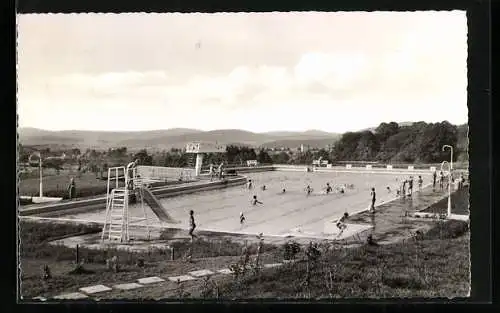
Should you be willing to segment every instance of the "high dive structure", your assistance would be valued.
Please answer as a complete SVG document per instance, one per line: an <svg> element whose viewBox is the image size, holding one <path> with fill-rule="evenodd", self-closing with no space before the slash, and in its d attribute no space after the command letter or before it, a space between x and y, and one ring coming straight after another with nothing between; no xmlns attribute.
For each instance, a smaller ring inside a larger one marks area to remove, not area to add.
<svg viewBox="0 0 500 313"><path fill-rule="evenodd" d="M186 153L191 153L196 155L195 172L195 176L200 176L202 168L203 162L204 154L209 153L226 153L226 145L220 145L216 143L215 144L207 143L196 142L192 142L187 144L186 149Z"/></svg>
<svg viewBox="0 0 500 313"><path fill-rule="evenodd" d="M124 243L130 241L130 236L129 227L132 222L138 222L145 221L145 226L149 237L150 231L149 229L148 218L144 204L145 201L161 222L170 223L178 223L171 218L158 200L152 193L148 186L152 183L158 181L149 177L140 177L137 173L138 168L137 161L130 163L126 166L108 168L107 194L106 207L106 215L101 237L101 241L116 242ZM140 218L131 219L129 209L130 199L132 195L136 196L137 201L140 205L144 216Z"/></svg>

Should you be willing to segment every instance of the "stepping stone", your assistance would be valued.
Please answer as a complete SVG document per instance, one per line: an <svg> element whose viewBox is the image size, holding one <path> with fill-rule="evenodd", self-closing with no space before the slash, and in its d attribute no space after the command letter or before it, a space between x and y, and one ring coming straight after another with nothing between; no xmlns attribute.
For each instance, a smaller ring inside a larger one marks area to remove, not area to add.
<svg viewBox="0 0 500 313"><path fill-rule="evenodd" d="M168 277L169 280L173 282L178 282L178 281L182 282L192 280L193 280L197 279L193 277L188 275L182 275L180 276Z"/></svg>
<svg viewBox="0 0 500 313"><path fill-rule="evenodd" d="M88 296L84 294L76 292L72 293L62 294L54 297L54 299L63 300L75 300L88 298Z"/></svg>
<svg viewBox="0 0 500 313"><path fill-rule="evenodd" d="M92 294L109 291L113 289L112 288L102 285L97 285L93 286L85 287L78 289L81 291L88 294Z"/></svg>
<svg viewBox="0 0 500 313"><path fill-rule="evenodd" d="M208 270L204 269L206 270L201 270L189 272L188 274L194 277L202 277L211 275L215 274L212 271Z"/></svg>
<svg viewBox="0 0 500 313"><path fill-rule="evenodd" d="M278 267L284 265L281 263L274 263L270 264L264 264L264 267L267 268L271 268Z"/></svg>
<svg viewBox="0 0 500 313"><path fill-rule="evenodd" d="M122 284L114 285L113 288L123 290L130 290L139 288L144 287L143 285L136 283L124 283L126 284Z"/></svg>
<svg viewBox="0 0 500 313"><path fill-rule="evenodd" d="M144 278L138 279L139 284L151 284L155 283L164 282L165 280L159 277L146 277L148 278Z"/></svg>
<svg viewBox="0 0 500 313"><path fill-rule="evenodd" d="M231 274L233 273L230 269L226 268L222 269L216 271L222 274Z"/></svg>

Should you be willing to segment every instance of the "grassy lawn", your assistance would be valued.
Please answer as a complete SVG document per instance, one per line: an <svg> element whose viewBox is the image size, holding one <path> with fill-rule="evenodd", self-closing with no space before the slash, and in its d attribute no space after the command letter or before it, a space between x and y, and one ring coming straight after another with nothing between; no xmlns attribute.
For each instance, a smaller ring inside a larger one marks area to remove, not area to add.
<svg viewBox="0 0 500 313"><path fill-rule="evenodd" d="M219 287L219 295L224 298L306 298L311 299L334 298L446 297L468 296L470 277L469 250L469 234L464 232L457 238L436 239L430 238L412 242L375 246L367 245L359 248L324 251L317 261L303 261L273 269L267 269L260 274L237 279L226 280ZM308 266L310 270L309 283L306 283ZM453 222L454 227L461 222Z"/></svg>
<svg viewBox="0 0 500 313"><path fill-rule="evenodd" d="M62 170L60 175L45 176L43 179L43 188L44 196L61 197L68 198L67 189L71 177L74 177L76 187L77 197L95 196L106 193L107 180L98 179L94 173L84 173L79 176L75 173L63 172ZM19 194L25 196L39 196L39 178L28 178L19 181Z"/></svg>
<svg viewBox="0 0 500 313"><path fill-rule="evenodd" d="M62 172L58 175L45 176L43 179L43 190L44 196L53 197L61 197L65 199L69 198L67 190L71 177L73 177L76 185L76 197L78 198L105 195L107 190L107 179L100 179L93 173L83 173L79 176L74 172ZM19 181L19 192L21 196L39 196L39 178L28 178ZM151 184L154 187L168 185L173 185L188 182L186 181L171 180L166 183L159 182Z"/></svg>

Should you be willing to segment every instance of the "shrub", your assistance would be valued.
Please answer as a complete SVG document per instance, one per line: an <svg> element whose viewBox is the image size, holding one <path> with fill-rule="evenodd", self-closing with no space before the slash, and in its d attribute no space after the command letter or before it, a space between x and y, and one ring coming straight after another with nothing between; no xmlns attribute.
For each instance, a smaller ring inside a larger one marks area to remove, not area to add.
<svg viewBox="0 0 500 313"><path fill-rule="evenodd" d="M299 253L301 249L299 244L297 242L293 241L285 243L284 247L284 259L287 260L291 260L295 259L295 256Z"/></svg>

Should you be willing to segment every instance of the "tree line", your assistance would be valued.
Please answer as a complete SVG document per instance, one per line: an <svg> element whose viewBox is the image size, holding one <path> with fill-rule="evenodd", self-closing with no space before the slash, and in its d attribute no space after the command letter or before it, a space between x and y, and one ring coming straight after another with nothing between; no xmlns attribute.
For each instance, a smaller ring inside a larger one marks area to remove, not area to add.
<svg viewBox="0 0 500 313"><path fill-rule="evenodd" d="M432 123L418 122L408 126L399 126L396 122L382 123L373 131L350 132L343 134L341 138L336 144L330 157L331 161L369 161L415 163L434 163L449 159L449 151L442 151L443 145L450 145L454 147L454 161L464 162L468 161L468 144L467 125L455 126L446 121L438 123Z"/></svg>
<svg viewBox="0 0 500 313"><path fill-rule="evenodd" d="M463 162L468 162L468 130L467 125L455 126L446 121L438 123L431 123L419 122L406 126L399 126L396 122L382 123L372 131L368 130L344 133L331 151L324 150L299 152L288 149L270 154L264 149L258 149L246 146L228 145L224 154L218 153L207 153L204 158L204 164L219 164L223 162L232 165L246 166L246 160L256 160L261 164L311 164L313 160L321 158L332 163L343 161L377 161L383 163L436 163L449 159L449 151L442 151L442 145L450 145L454 147L454 161ZM130 161L139 159L141 165L148 165L172 167L195 167L195 155L186 153L180 149L158 152L151 154L145 149L132 153L128 152L126 146L101 152L88 149L83 153L74 149L73 154L80 155L88 169L92 171L105 170L110 166L122 166ZM24 150L20 157L20 161L27 160L29 152Z"/></svg>

